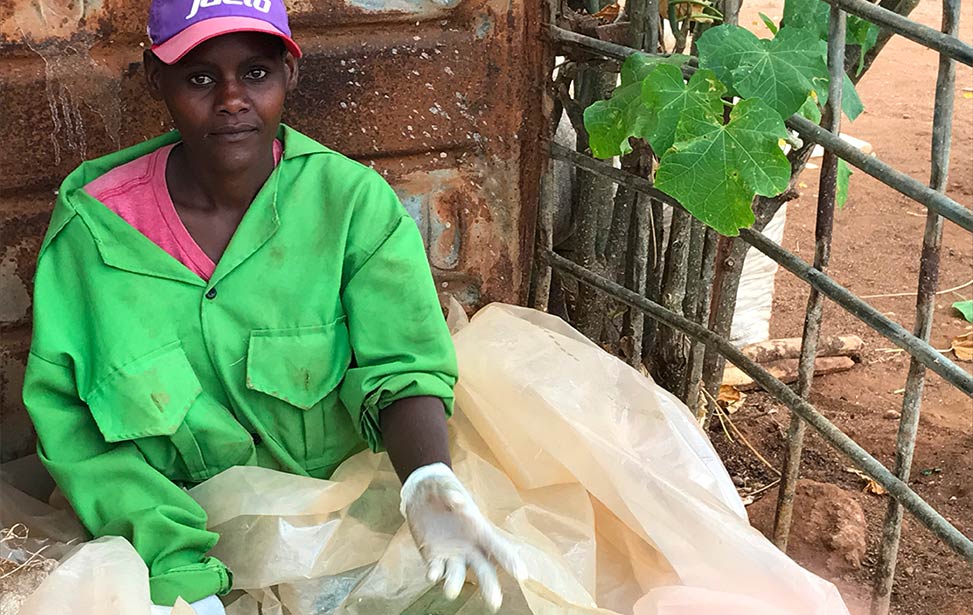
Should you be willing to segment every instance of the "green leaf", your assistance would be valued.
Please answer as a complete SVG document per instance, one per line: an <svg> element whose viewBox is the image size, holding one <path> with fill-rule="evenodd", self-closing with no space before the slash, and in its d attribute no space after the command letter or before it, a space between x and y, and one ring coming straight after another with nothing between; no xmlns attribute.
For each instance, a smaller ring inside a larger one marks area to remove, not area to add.
<svg viewBox="0 0 973 615"><path fill-rule="evenodd" d="M654 115L653 127L649 134L648 139L655 153L660 156L672 146L680 116L685 109L700 108L703 112L716 118L721 118L723 110L723 103L721 99L726 90L712 71L704 69L696 71L687 84L684 80L680 69L673 66L662 65L654 69L642 83L642 100Z"/></svg>
<svg viewBox="0 0 973 615"><path fill-rule="evenodd" d="M699 53L699 68L711 70L716 74L718 79L726 85L730 94L735 93L733 89L731 69L738 65L736 60L726 64L723 53L730 50L723 50L724 44L734 31L743 29L737 26L725 24L717 27L707 29L697 42L697 46Z"/></svg>
<svg viewBox="0 0 973 615"><path fill-rule="evenodd" d="M829 5L821 0L785 0L784 13L781 24L786 26L803 28L813 32L821 39L827 41L829 34ZM859 46L860 50L859 62L857 72L861 74L865 54L876 44L880 28L874 24L864 19L854 15L848 15L846 29L846 44Z"/></svg>
<svg viewBox="0 0 973 615"><path fill-rule="evenodd" d="M730 121L725 125L701 108L689 108L683 114L677 127L675 145L663 155L656 176L656 186L676 199L696 217L722 234L736 236L742 228L752 225L754 218L751 205L755 193L771 197L786 189L790 178L790 166L779 145L780 140L788 136L783 121L760 99L746 99L737 104L730 114Z"/></svg>
<svg viewBox="0 0 973 615"><path fill-rule="evenodd" d="M847 74L843 74L842 105L841 105L843 113L853 122L864 110L864 106L858 94L855 86ZM821 105L826 105L828 98L830 92L826 89L821 93L819 93L819 98Z"/></svg>
<svg viewBox="0 0 973 615"><path fill-rule="evenodd" d="M952 307L960 312L967 321L973 322L973 300L967 300L963 301L959 301L952 304Z"/></svg>
<svg viewBox="0 0 973 615"><path fill-rule="evenodd" d="M699 40L700 67L712 70L733 92L744 98L758 97L766 102L785 119L800 109L812 90L821 97L826 95L828 75L822 43L812 32L801 28L782 27L773 39L760 39L745 29L732 26L721 26L707 31Z"/></svg>
<svg viewBox="0 0 973 615"><path fill-rule="evenodd" d="M626 154L632 151L629 141L630 137L643 138L647 137L652 127L652 118L643 104L641 97L641 83L636 82L616 89L608 100L595 102L584 111L584 124L589 136L589 146L594 157L604 159Z"/></svg>
<svg viewBox="0 0 973 615"><path fill-rule="evenodd" d="M821 0L785 0L784 15L782 21L782 31L789 28L800 28L815 34L823 41L827 41L829 33L829 5ZM859 60L858 72L862 71L864 54L876 44L879 31L878 27L864 19L849 15L847 19L846 43L860 46L862 50ZM843 81L842 111L852 122L862 113L864 107L852 82L845 73ZM827 94L826 88L817 90L822 105L826 104ZM827 48L825 44L821 48L821 58L827 71ZM826 79L821 83L826 84L831 79Z"/></svg>
<svg viewBox="0 0 973 615"><path fill-rule="evenodd" d="M621 72L621 86L615 89L608 100L596 102L584 110L584 125L589 134L589 143L593 156L604 159L629 153L633 150L629 143L629 138L647 138L655 123L655 117L641 101L642 80L655 68L661 66L669 66L678 72L680 67L690 58L684 55L675 55L664 57L654 57L643 54L632 54L623 64Z"/></svg>
<svg viewBox="0 0 973 615"><path fill-rule="evenodd" d="M819 38L823 40L827 40L830 6L821 0L785 0L781 26L806 29L812 32Z"/></svg>
<svg viewBox="0 0 973 615"><path fill-rule="evenodd" d="M777 24L773 22L771 18L762 12L758 14L764 24L772 34L776 35L779 29Z"/></svg>
<svg viewBox="0 0 973 615"><path fill-rule="evenodd" d="M864 106L858 94L854 84L846 73L843 73L842 108L843 113L853 122L864 110ZM819 101L822 106L826 104L829 96L829 90L825 81L825 86L815 92ZM826 44L822 43L824 48L823 55L826 55Z"/></svg>
<svg viewBox="0 0 973 615"><path fill-rule="evenodd" d="M621 81L620 88L637 82L641 83L649 73L658 66L665 65L680 67L689 61L690 57L682 54L675 54L663 57L657 56L650 56L643 53L636 53L629 56L622 65L621 72Z"/></svg>
<svg viewBox="0 0 973 615"><path fill-rule="evenodd" d="M849 187L850 178L853 173L852 169L845 160L839 158L837 162L836 191L836 204L839 208L843 208L847 200Z"/></svg>
<svg viewBox="0 0 973 615"><path fill-rule="evenodd" d="M760 47L740 54L738 67L731 71L736 91L743 97L759 97L780 114L782 118L787 118L799 109L812 91L819 94L827 88L828 78L827 68L820 55L821 42L806 30L783 27L772 41L760 41L748 33ZM742 40L747 36L739 32L732 36Z"/></svg>
<svg viewBox="0 0 973 615"><path fill-rule="evenodd" d="M822 112L820 107L817 102L817 97L814 95L808 97L803 105L798 111L799 114L815 124L819 124L822 117Z"/></svg>
<svg viewBox="0 0 973 615"><path fill-rule="evenodd" d="M846 73L843 77L842 104L842 110L849 120L854 121L864 110L864 106L858 94L855 86Z"/></svg>
<svg viewBox="0 0 973 615"><path fill-rule="evenodd" d="M848 15L847 20L847 27L846 43L859 46L860 50L859 62L856 74L860 75L863 69L864 58L868 51L874 47L877 42L880 28L874 24L864 19L854 15Z"/></svg>

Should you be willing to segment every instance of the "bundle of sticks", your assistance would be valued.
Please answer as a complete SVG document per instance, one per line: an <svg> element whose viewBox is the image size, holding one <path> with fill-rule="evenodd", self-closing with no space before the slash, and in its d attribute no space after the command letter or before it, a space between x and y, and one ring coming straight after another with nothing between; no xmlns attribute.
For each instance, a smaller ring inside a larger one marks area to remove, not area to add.
<svg viewBox="0 0 973 615"><path fill-rule="evenodd" d="M801 338L784 338L751 344L740 349L748 358L758 363L778 379L786 383L796 382L798 378L798 363L801 347ZM848 370L861 361L860 354L864 344L860 337L853 335L822 337L818 344L814 368L815 375L823 375ZM730 386L742 391L752 390L760 388L750 377L734 366L728 364L724 371L722 384Z"/></svg>

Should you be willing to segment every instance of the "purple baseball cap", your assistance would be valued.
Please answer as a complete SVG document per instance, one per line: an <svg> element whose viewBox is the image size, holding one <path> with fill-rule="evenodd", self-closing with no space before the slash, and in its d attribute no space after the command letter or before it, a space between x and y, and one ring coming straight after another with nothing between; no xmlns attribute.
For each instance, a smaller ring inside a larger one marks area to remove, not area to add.
<svg viewBox="0 0 973 615"><path fill-rule="evenodd" d="M174 64L200 43L220 35L236 32L261 32L281 37L288 51L295 57L300 59L302 52L292 39L284 0L152 0L149 10L148 23L148 32L152 45L151 50L165 64Z"/></svg>

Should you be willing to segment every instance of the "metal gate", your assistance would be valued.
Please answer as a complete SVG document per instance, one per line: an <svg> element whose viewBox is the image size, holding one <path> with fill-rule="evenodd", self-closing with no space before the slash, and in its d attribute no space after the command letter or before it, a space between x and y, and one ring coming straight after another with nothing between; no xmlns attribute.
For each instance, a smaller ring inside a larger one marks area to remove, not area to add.
<svg viewBox="0 0 973 615"><path fill-rule="evenodd" d="M973 212L944 195L950 147L956 61L973 67L973 48L957 38L961 0L944 0L942 33L865 0L824 0L831 5L828 56L831 86L824 120L821 127L796 114L786 122L806 143L820 144L824 149L818 204L814 263L807 263L758 232L780 205L772 202L757 203L755 228L741 230L739 238L726 239L717 269L738 266L749 246L755 248L810 286L796 391L781 382L729 343L728 336L736 287L712 279L717 255L715 233L709 231L694 280L696 293L703 308L687 317L555 253L553 247L554 189L550 164L544 178L539 214L532 305L547 310L553 269L593 288L694 340L693 363L696 378L683 399L692 408L700 389L708 396L716 393L725 360L735 365L792 411L775 525L775 542L785 550L806 426L810 425L831 445L888 491L891 496L885 520L872 608L875 615L888 613L903 512L908 511L959 556L973 564L973 542L912 490L908 485L926 369L932 370L968 396L973 397L973 378L928 343L937 284L943 223L947 221L973 233ZM928 187L839 139L842 79L845 68L845 27L847 14L860 16L893 33L940 52L932 137L932 172ZM927 217L921 257L915 327L911 333L827 276L836 193L837 162L840 158L926 207ZM912 356L905 391L894 468L889 470L808 403L824 298L830 299ZM640 51L557 27L561 13L555 0L549 4L548 39L559 55L620 61ZM680 210L680 204L654 187L651 181L553 142L553 133L548 143L551 159L563 161ZM644 48L655 50L659 15L657 0L644 1L650 41ZM739 0L726 0L721 6L727 23L735 23L739 10Z"/></svg>

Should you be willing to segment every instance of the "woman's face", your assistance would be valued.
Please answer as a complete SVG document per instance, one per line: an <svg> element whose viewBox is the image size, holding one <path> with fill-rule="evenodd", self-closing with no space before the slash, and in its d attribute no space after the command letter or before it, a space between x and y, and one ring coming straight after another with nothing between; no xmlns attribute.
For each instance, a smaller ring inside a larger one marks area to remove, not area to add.
<svg viewBox="0 0 973 615"><path fill-rule="evenodd" d="M205 161L210 170L220 173L244 172L271 152L281 118L286 93L296 86L298 73L295 59L283 50L280 40L271 35L251 32L241 32L219 36L200 44L175 64L167 65L147 53L145 66L149 88L154 97L164 101L187 150L195 161Z"/></svg>

